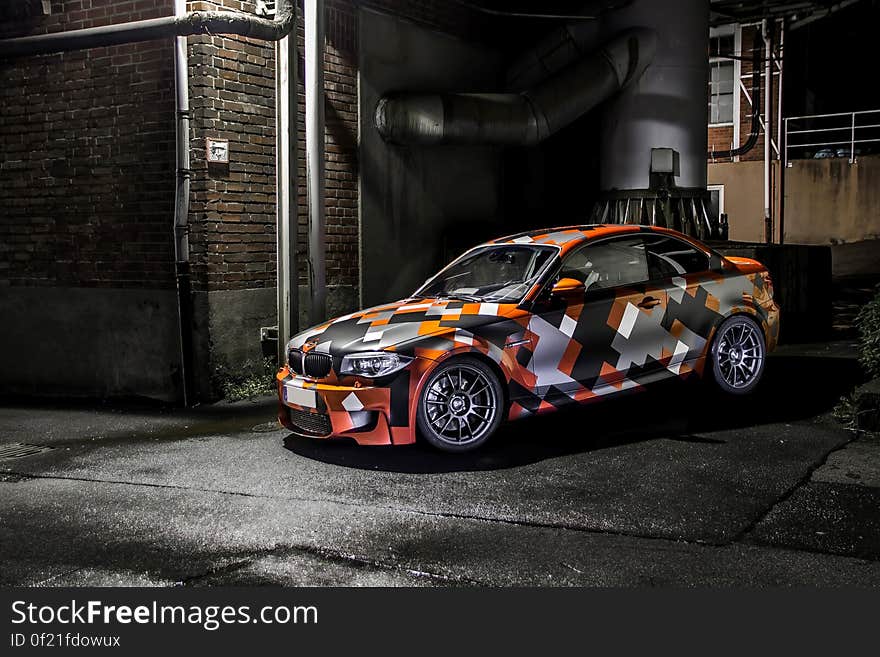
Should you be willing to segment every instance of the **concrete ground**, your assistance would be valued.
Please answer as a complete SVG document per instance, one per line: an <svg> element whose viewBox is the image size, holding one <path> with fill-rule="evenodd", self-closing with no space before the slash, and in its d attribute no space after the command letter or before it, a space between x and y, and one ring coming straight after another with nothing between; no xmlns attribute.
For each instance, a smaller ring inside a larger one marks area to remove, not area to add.
<svg viewBox="0 0 880 657"><path fill-rule="evenodd" d="M312 441L293 437L273 424L274 403L268 399L182 411L145 406L6 404L0 411L0 585L522 585L653 586L880 585L880 438L846 431L830 417L830 409L859 377L850 347L784 348L770 359L762 387L749 398L721 398L695 385L674 384L576 411L508 424L489 447L473 455L449 456L421 447L361 448L342 442ZM2 449L19 442L52 448L22 457Z"/></svg>

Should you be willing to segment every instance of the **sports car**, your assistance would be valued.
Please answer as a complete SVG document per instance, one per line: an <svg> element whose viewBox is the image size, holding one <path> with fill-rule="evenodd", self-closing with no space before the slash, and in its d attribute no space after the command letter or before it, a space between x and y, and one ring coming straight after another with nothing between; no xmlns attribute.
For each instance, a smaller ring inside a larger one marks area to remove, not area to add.
<svg viewBox="0 0 880 657"><path fill-rule="evenodd" d="M767 268L752 259L725 257L688 236L667 229L630 225L585 225L532 231L504 237L470 249L429 280L409 298L345 315L297 334L287 345L288 363L277 373L280 423L295 434L310 437L347 437L362 445L403 445L422 439L442 450L460 452L483 446L503 422L638 390L666 378L704 377L731 395L751 392L762 377L767 353L776 347L780 316Z"/></svg>

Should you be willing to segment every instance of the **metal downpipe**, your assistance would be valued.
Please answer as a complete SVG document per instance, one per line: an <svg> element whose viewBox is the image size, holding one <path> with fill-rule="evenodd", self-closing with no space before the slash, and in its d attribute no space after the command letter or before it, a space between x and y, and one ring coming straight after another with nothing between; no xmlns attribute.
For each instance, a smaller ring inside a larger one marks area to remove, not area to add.
<svg viewBox="0 0 880 657"><path fill-rule="evenodd" d="M309 267L311 295L310 324L317 324L326 320L325 203L325 127L323 58L324 53L325 15L323 0L304 0L305 63L305 118L306 140L306 173L307 177Z"/></svg>
<svg viewBox="0 0 880 657"><path fill-rule="evenodd" d="M194 398L193 356L193 343L192 334L193 314L189 257L188 226L191 175L190 154L190 120L188 62L188 46L186 37L179 36L175 38L176 162L176 179L174 224L175 278L176 282L183 398L184 406L190 406ZM175 16L181 16L186 14L186 0L175 0Z"/></svg>
<svg viewBox="0 0 880 657"><path fill-rule="evenodd" d="M765 240L768 245L774 242L771 191L771 139L772 87L773 83L772 76L772 38L767 19L762 21L762 36L764 40L765 51L764 60L764 116L763 120L764 132L764 210Z"/></svg>
<svg viewBox="0 0 880 657"><path fill-rule="evenodd" d="M279 365L286 361L286 343L299 330L299 281L297 247L297 187L296 183L297 163L297 56L295 38L288 36L276 43L276 216L277 276L277 356Z"/></svg>

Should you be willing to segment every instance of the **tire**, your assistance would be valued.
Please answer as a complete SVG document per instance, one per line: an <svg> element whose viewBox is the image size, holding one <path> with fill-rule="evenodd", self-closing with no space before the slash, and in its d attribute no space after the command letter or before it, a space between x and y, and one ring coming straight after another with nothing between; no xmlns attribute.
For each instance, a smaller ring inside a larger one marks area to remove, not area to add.
<svg viewBox="0 0 880 657"><path fill-rule="evenodd" d="M475 358L464 356L453 358L439 365L431 374L420 392L417 410L417 425L421 436L434 447L443 451L460 453L479 448L489 440L503 420L505 407L505 399L501 382L489 366Z"/></svg>
<svg viewBox="0 0 880 657"><path fill-rule="evenodd" d="M725 393L737 395L749 394L757 386L763 374L766 361L766 345L763 331L756 321L746 315L737 315L726 320L721 324L716 332L710 354L712 373L716 385Z"/></svg>

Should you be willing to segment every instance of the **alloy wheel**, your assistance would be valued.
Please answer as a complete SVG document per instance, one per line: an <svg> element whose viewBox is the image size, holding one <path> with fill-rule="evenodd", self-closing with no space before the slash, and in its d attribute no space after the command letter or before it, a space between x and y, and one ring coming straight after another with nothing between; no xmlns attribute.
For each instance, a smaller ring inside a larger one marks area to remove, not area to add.
<svg viewBox="0 0 880 657"><path fill-rule="evenodd" d="M456 446L464 446L480 440L493 425L499 408L499 401L496 387L489 379L487 374L474 366L462 363L447 368L429 382L424 399L425 418L436 437L445 443Z"/></svg>
<svg viewBox="0 0 880 657"><path fill-rule="evenodd" d="M741 390L752 385L761 374L764 358L764 347L760 329L752 322L747 320L733 323L723 328L718 338L716 359L717 363L717 372L730 387L735 390Z"/></svg>

